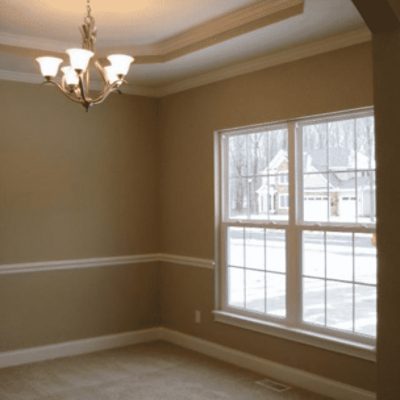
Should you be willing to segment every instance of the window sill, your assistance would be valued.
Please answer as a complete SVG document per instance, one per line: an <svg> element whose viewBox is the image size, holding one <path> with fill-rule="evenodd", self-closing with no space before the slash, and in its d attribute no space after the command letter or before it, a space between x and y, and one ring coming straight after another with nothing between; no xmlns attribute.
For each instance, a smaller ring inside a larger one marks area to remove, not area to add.
<svg viewBox="0 0 400 400"><path fill-rule="evenodd" d="M369 345L342 339L327 335L311 332L298 328L288 327L279 323L264 321L227 312L218 310L213 312L215 321L254 331L305 344L331 351L370 361L376 361L376 354L374 346Z"/></svg>

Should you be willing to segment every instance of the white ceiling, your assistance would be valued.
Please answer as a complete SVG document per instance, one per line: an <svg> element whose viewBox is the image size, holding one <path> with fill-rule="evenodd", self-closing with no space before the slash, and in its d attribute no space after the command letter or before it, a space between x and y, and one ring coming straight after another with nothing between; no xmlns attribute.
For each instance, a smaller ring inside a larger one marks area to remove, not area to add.
<svg viewBox="0 0 400 400"><path fill-rule="evenodd" d="M357 30L366 29L363 21L354 6L351 0L305 0L304 13L273 24L234 37L214 45L187 54L166 62L151 64L134 64L128 78L130 83L150 87L164 86L192 77L248 60ZM98 29L98 48L117 45L134 47L164 40L209 20L245 6L270 0L97 0L92 0L92 7ZM66 48L58 46L81 43L78 27L81 23L85 9L85 0L0 0L0 45L2 38L12 38L13 44L18 43L25 46L27 42L52 42L46 48L62 51ZM38 73L33 61L25 56L0 52L0 70L13 71L28 73Z"/></svg>
<svg viewBox="0 0 400 400"><path fill-rule="evenodd" d="M113 45L141 45L155 42L165 39L206 21L241 7L257 2L257 0L91 0L92 13L96 20L98 29L98 47ZM41 39L50 39L63 42L80 44L80 35L77 27L82 23L84 13L86 13L86 0L0 0L0 31Z"/></svg>

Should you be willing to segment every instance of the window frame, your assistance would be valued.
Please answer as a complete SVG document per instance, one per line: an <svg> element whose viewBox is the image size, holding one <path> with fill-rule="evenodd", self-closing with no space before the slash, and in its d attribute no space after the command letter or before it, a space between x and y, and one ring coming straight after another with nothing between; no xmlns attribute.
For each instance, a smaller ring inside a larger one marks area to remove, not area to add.
<svg viewBox="0 0 400 400"><path fill-rule="evenodd" d="M344 223L330 222L324 223L304 221L302 213L303 208L302 133L301 127L306 124L341 120L373 115L373 107L365 108L277 122L232 129L221 130L214 132L215 172L215 249L216 259L215 282L215 308L214 315L216 321L249 329L308 344L370 360L375 360L376 338L327 328L302 321L303 312L302 307L302 231L367 233L376 233L376 225L356 222L352 223ZM243 220L228 217L227 212L228 183L227 164L227 141L223 138L233 135L239 135L283 128L288 130L288 178L289 212L287 221ZM228 305L227 286L227 231L229 226L252 227L270 229L285 229L286 236L286 318L279 317L236 308Z"/></svg>

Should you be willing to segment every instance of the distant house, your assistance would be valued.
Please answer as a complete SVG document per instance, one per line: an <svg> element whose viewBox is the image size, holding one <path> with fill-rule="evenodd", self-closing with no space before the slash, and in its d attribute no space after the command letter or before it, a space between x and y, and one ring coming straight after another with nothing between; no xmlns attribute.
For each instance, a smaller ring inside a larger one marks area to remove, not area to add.
<svg viewBox="0 0 400 400"><path fill-rule="evenodd" d="M329 177L327 172L328 168L325 150L315 150L304 152L303 164L304 172L303 186L304 216L305 220L314 220L327 219L328 213L331 220L353 220L357 214L358 219L366 219L375 214L375 187L374 176L367 169L374 169L376 165L368 165L371 159L359 152L356 154L351 151L334 148L329 151ZM256 190L258 211L259 214L274 214L278 215L287 214L289 202L288 189L288 156L286 151L280 150L265 169L261 172L263 176L261 186ZM355 168L355 162L359 171L356 177ZM353 170L349 170L349 165L354 165Z"/></svg>

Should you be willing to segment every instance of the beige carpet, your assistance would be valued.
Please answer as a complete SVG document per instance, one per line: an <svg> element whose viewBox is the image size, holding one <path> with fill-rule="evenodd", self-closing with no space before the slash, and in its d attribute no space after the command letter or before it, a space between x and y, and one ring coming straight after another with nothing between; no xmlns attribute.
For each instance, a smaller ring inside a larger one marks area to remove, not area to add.
<svg viewBox="0 0 400 400"><path fill-rule="evenodd" d="M4 369L0 369L0 400L176 400L323 400L323 397L297 389L292 389L282 393L277 393L256 384L255 381L264 378L259 375L212 359L167 343L157 342L155 343L133 346L90 354Z"/></svg>

